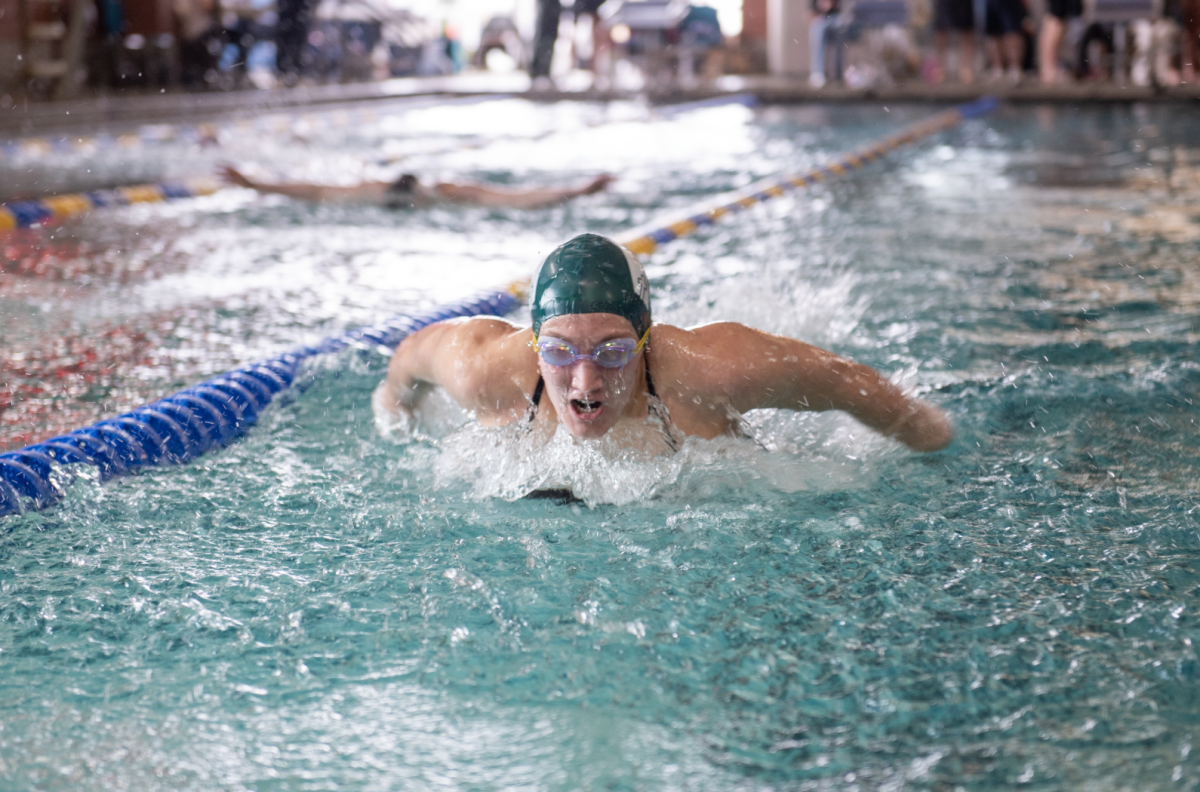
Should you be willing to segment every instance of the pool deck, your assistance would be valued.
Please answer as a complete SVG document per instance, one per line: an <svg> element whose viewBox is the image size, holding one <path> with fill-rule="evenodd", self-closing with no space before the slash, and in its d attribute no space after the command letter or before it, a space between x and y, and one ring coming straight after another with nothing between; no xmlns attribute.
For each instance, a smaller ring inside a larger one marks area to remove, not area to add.
<svg viewBox="0 0 1200 792"><path fill-rule="evenodd" d="M641 98L656 103L676 103L747 92L768 103L849 102L909 102L958 103L993 94L1008 102L1031 103L1149 102L1200 103L1200 84L1163 88L1096 82L1050 85L1028 82L1017 84L981 81L972 85L907 83L861 90L833 84L816 90L803 80L766 75L728 76L693 86L671 85L652 91L598 90L591 87L588 74L573 75L552 89L533 89L526 74L470 72L452 76L391 79L387 81L261 90L196 93L138 93L91 96L74 100L42 103L18 102L14 107L0 111L0 138L52 135L101 126L114 128L167 121L203 121L273 112L423 97L455 97L512 94L538 101L578 100L597 101Z"/></svg>

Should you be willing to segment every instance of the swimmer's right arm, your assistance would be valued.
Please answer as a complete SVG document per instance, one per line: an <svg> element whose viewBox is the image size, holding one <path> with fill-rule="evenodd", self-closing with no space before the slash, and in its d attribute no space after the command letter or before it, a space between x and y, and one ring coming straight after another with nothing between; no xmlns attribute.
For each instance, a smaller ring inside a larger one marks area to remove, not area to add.
<svg viewBox="0 0 1200 792"><path fill-rule="evenodd" d="M316 202L325 201L347 201L382 202L386 197L389 183L369 181L349 186L339 186L300 182L285 182L273 183L254 180L230 165L223 165L218 168L218 172L222 179L228 183L266 193L278 194L297 199Z"/></svg>
<svg viewBox="0 0 1200 792"><path fill-rule="evenodd" d="M500 425L513 422L523 414L527 400L523 373L536 369L535 354L529 344L529 331L520 329L505 320L488 317L473 317L436 323L408 336L397 348L389 365L384 394L384 406L398 414L410 414L419 400L425 386L441 386L463 407L474 412L484 425Z"/></svg>

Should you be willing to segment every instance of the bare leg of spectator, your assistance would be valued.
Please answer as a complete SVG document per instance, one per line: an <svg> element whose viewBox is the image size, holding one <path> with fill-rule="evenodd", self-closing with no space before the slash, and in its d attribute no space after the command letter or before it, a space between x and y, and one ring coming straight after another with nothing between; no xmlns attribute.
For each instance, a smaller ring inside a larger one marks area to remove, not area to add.
<svg viewBox="0 0 1200 792"><path fill-rule="evenodd" d="M973 68L975 51L974 40L974 33L960 30L959 35L960 39L959 80L961 84L969 84L974 81Z"/></svg>
<svg viewBox="0 0 1200 792"><path fill-rule="evenodd" d="M1196 61L1198 46L1200 42L1200 0L1183 0L1183 29L1180 42L1181 58L1181 71L1180 76L1181 82L1190 83L1196 79Z"/></svg>
<svg viewBox="0 0 1200 792"><path fill-rule="evenodd" d="M1014 83L1019 82L1021 78L1022 66L1024 58L1024 37L1019 33L1006 33L1002 40L1002 45L1007 62L1007 75L1009 80Z"/></svg>
<svg viewBox="0 0 1200 792"><path fill-rule="evenodd" d="M1044 14L1038 41L1038 63L1041 82L1051 84L1059 82L1061 78L1058 60L1058 54L1065 26L1062 20L1051 14Z"/></svg>
<svg viewBox="0 0 1200 792"><path fill-rule="evenodd" d="M938 73L933 76L933 82L941 82L946 76L948 63L949 35L953 30L959 37L960 56L958 66L958 76L961 83L970 83L973 79L974 41L975 16L974 11L974 0L934 0L934 16L935 38L938 59Z"/></svg>
<svg viewBox="0 0 1200 792"><path fill-rule="evenodd" d="M937 69L933 79L934 84L943 82L945 77L949 44L949 34L945 31L937 31L935 35L935 42L937 54Z"/></svg>
<svg viewBox="0 0 1200 792"><path fill-rule="evenodd" d="M999 36L987 35L984 40L985 54L987 62L989 74L989 79L998 80L1002 78L1003 74L1003 59L1001 51L1001 40Z"/></svg>
<svg viewBox="0 0 1200 792"><path fill-rule="evenodd" d="M1175 21L1171 19L1161 19L1153 22L1154 48L1154 78L1159 86L1172 86L1180 83L1180 72L1174 68L1172 61L1174 44L1178 37L1178 32Z"/></svg>

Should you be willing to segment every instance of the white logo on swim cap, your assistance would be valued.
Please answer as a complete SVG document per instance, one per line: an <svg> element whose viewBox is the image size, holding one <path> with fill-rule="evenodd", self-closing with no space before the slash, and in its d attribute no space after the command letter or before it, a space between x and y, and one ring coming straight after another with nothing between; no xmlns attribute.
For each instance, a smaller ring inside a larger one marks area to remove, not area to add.
<svg viewBox="0 0 1200 792"><path fill-rule="evenodd" d="M648 311L650 310L650 290L649 283L642 266L634 254L622 245L617 245L624 255L629 267L631 281L640 299Z"/></svg>

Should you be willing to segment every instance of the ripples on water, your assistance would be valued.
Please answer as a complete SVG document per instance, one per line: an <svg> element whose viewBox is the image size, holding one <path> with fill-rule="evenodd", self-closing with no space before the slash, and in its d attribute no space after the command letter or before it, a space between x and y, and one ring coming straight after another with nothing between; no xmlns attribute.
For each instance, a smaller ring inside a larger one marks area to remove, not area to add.
<svg viewBox="0 0 1200 792"><path fill-rule="evenodd" d="M0 777L16 789L1012 789L1187 789L1196 786L1198 589L1196 289L1195 127L1181 110L1111 108L1008 110L815 191L775 203L662 251L650 264L660 319L684 323L731 317L828 346L893 373L955 416L960 438L946 453L913 456L837 415L749 415L755 441L696 442L678 459L616 464L612 483L594 478L589 505L502 499L506 471L439 412L415 438L377 435L369 403L382 360L337 361L308 391L273 409L243 443L190 465L103 484L80 480L58 508L5 521L0 539ZM616 193L538 214L438 211L403 215L230 197L109 217L110 227L151 229L137 245L172 244L179 269L121 287L64 285L107 322L185 307L195 363L166 376L141 368L148 388L170 386L220 359L245 360L399 308L414 308L527 272L539 253L583 227L612 232L779 169L796 170L926 113L927 108L708 110L708 146L670 124L631 124L537 143L542 175L518 142L445 156L443 166L519 180L573 177L578 154L623 176ZM581 123L595 108L517 106L530 124ZM1089 178L1086 152L1129 157L1118 178ZM446 111L412 133L412 146L467 117ZM235 333L210 319L217 308L248 318ZM9 291L5 313L38 310ZM96 244L85 220L69 233Z"/></svg>

